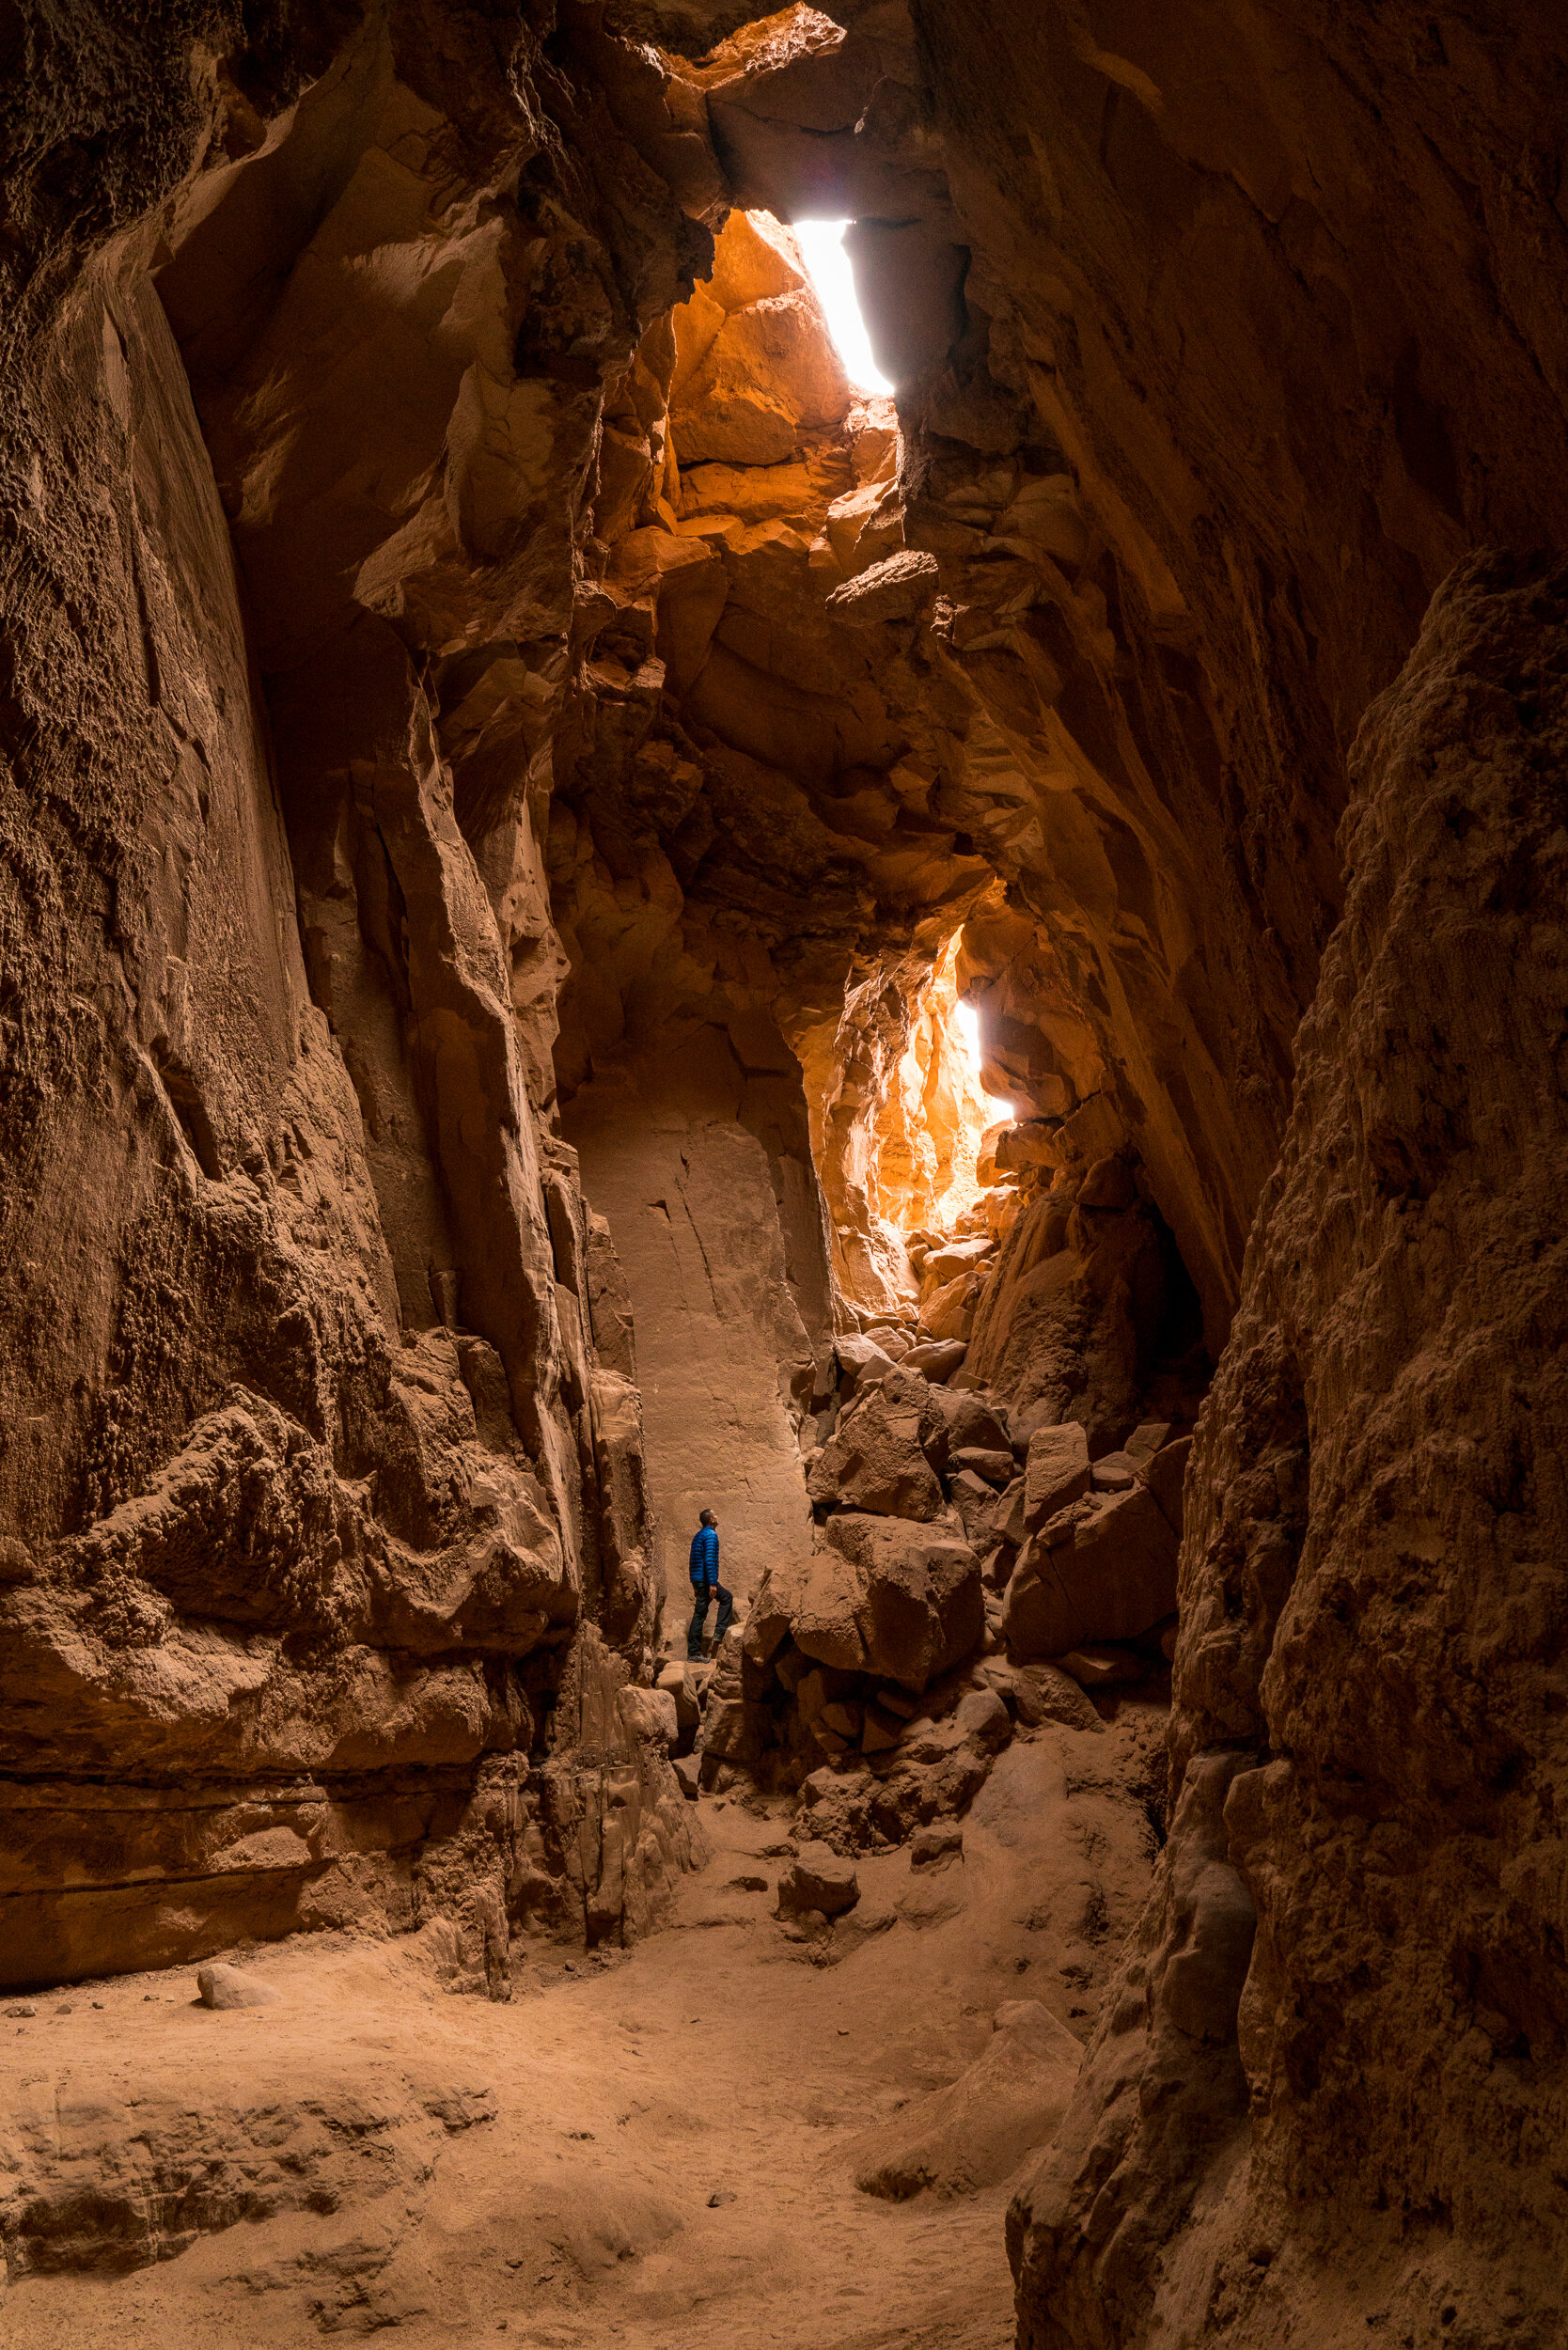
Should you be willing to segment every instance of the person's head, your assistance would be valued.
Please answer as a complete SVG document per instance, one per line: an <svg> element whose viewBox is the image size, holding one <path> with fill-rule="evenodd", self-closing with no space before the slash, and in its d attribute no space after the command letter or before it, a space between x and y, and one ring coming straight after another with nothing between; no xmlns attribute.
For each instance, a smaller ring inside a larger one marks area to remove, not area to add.
<svg viewBox="0 0 1568 2350"><path fill-rule="evenodd" d="M710 1508L703 1508L699 1513L699 1522L702 1527L716 1528L717 1522L714 1512Z"/></svg>

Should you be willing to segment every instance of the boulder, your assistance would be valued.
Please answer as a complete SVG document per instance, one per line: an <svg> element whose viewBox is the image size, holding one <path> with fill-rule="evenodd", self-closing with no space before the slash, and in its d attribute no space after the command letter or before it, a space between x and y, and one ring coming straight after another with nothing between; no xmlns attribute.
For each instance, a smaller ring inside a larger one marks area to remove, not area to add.
<svg viewBox="0 0 1568 2350"><path fill-rule="evenodd" d="M835 1338L834 1350L839 1365L841 1385L846 1395L854 1395L864 1386L873 1386L892 1366L891 1359L882 1347L867 1338L855 1336Z"/></svg>
<svg viewBox="0 0 1568 2350"><path fill-rule="evenodd" d="M929 1343L966 1343L973 1327L975 1314L984 1291L984 1274L966 1270L927 1294L921 1308L920 1325L923 1340Z"/></svg>
<svg viewBox="0 0 1568 2350"><path fill-rule="evenodd" d="M929 1867L962 1857L964 1847L963 1830L955 1825L933 1825L918 1829L908 1847L911 1870Z"/></svg>
<svg viewBox="0 0 1568 2350"><path fill-rule="evenodd" d="M1011 1736L1011 1726L1006 1704L995 1689L988 1687L969 1692L961 1700L956 1712L956 1725L961 1736L983 1752L996 1753L1008 1745Z"/></svg>
<svg viewBox="0 0 1568 2350"><path fill-rule="evenodd" d="M949 1462L956 1471L967 1473L997 1490L1005 1489L1012 1480L1015 1464L1011 1449L999 1450L966 1446L949 1452Z"/></svg>
<svg viewBox="0 0 1568 2350"><path fill-rule="evenodd" d="M1091 1487L1096 1492L1119 1493L1130 1490L1137 1479L1137 1465L1131 1455L1123 1450L1106 1454L1093 1464L1091 1469Z"/></svg>
<svg viewBox="0 0 1568 2350"><path fill-rule="evenodd" d="M876 1701L866 1706L861 1740L861 1750L868 1755L889 1752L899 1746L905 1726L902 1720Z"/></svg>
<svg viewBox="0 0 1568 2350"><path fill-rule="evenodd" d="M675 1758L671 1766L677 1782L684 1797L692 1803L698 1800L700 1785L700 1758L692 1753Z"/></svg>
<svg viewBox="0 0 1568 2350"><path fill-rule="evenodd" d="M1086 1430L1074 1421L1038 1429L1030 1437L1025 1474L1025 1525L1035 1531L1052 1516L1090 1490L1091 1474Z"/></svg>
<svg viewBox="0 0 1568 2350"><path fill-rule="evenodd" d="M942 1489L927 1457L926 1445L939 1441L943 1428L927 1382L901 1368L890 1367L880 1382L840 1419L836 1432L808 1472L808 1493L814 1503L833 1502L890 1516L926 1521L938 1517L943 1510Z"/></svg>
<svg viewBox="0 0 1568 2350"><path fill-rule="evenodd" d="M994 1486L968 1468L962 1468L949 1478L949 1492L950 1502L958 1510L967 1539L980 1552L995 1546L996 1542L993 1521L999 1498Z"/></svg>
<svg viewBox="0 0 1568 2350"><path fill-rule="evenodd" d="M1011 1452L1011 1442L1008 1428L1001 1415L972 1391L948 1385L933 1390L933 1398L945 1421L949 1452L963 1448Z"/></svg>
<svg viewBox="0 0 1568 2350"><path fill-rule="evenodd" d="M1023 1547L1027 1530L1025 1518L1026 1501L1026 1478L1019 1474L1004 1490L996 1507L992 1522L1001 1540L1016 1548Z"/></svg>
<svg viewBox="0 0 1568 2350"><path fill-rule="evenodd" d="M1179 1539L1184 1531L1183 1496L1185 1471L1193 1442L1192 1436L1184 1436L1163 1447L1139 1465L1139 1477Z"/></svg>
<svg viewBox="0 0 1568 2350"><path fill-rule="evenodd" d="M276 2003L280 1997L278 1990L269 1982L227 1963L208 1963L197 1969L196 1980L200 1999L208 2008L224 2011L255 2008Z"/></svg>
<svg viewBox="0 0 1568 2350"><path fill-rule="evenodd" d="M1104 1723L1079 1683L1056 1665L1041 1662L1012 1668L1012 1689L1019 1719L1031 1728L1048 1720L1073 1730L1099 1733L1104 1732Z"/></svg>
<svg viewBox="0 0 1568 2350"><path fill-rule="evenodd" d="M921 1343L912 1348L902 1359L902 1368L906 1371L917 1372L933 1384L944 1385L962 1365L967 1353L967 1341L953 1340Z"/></svg>
<svg viewBox="0 0 1568 2350"><path fill-rule="evenodd" d="M973 1270L993 1251L994 1244L988 1235L968 1239L951 1241L927 1253L921 1274L922 1291L933 1290Z"/></svg>
<svg viewBox="0 0 1568 2350"><path fill-rule="evenodd" d="M804 1844L792 1861L781 1870L777 1884L778 1906L780 1913L802 1913L815 1909L827 1919L852 1910L861 1896L854 1863L835 1853L827 1843L815 1841Z"/></svg>
<svg viewBox="0 0 1568 2350"><path fill-rule="evenodd" d="M1133 1638L1172 1612L1176 1603L1177 1539L1148 1489L1136 1484L1130 1492L1075 1507L1057 1541L1054 1522L1021 1555L1006 1591L1002 1633L1011 1656L1058 1658L1087 1642Z"/></svg>
<svg viewBox="0 0 1568 2350"><path fill-rule="evenodd" d="M831 1519L800 1595L792 1629L798 1648L822 1662L870 1672L917 1693L978 1647L985 1629L980 1561L973 1548L947 1529L845 1512Z"/></svg>
<svg viewBox="0 0 1568 2350"><path fill-rule="evenodd" d="M833 590L825 599L828 611L839 620L852 627L868 627L889 621L907 621L918 616L934 599L938 583L938 566L934 556L923 551L908 550L896 553Z"/></svg>
<svg viewBox="0 0 1568 2350"><path fill-rule="evenodd" d="M1079 1528L1096 1516L1107 1496L1097 1495L1085 1495L1053 1513L1030 1540L1043 1552L1059 1547L1072 1540Z"/></svg>
<svg viewBox="0 0 1568 2350"><path fill-rule="evenodd" d="M997 1173L1018 1172L1029 1168L1060 1167L1066 1154L1059 1140L1060 1120L1056 1118L1025 1120L995 1131L996 1136L992 1148L992 1159Z"/></svg>
<svg viewBox="0 0 1568 2350"><path fill-rule="evenodd" d="M1070 1651L1058 1660L1059 1669L1085 1689L1132 1684L1146 1677L1149 1670L1148 1662L1134 1652L1104 1645L1093 1645Z"/></svg>
<svg viewBox="0 0 1568 2350"><path fill-rule="evenodd" d="M1165 1421L1140 1423L1127 1441L1122 1450L1135 1461L1143 1462L1151 1459L1166 1446L1170 1437L1170 1424Z"/></svg>

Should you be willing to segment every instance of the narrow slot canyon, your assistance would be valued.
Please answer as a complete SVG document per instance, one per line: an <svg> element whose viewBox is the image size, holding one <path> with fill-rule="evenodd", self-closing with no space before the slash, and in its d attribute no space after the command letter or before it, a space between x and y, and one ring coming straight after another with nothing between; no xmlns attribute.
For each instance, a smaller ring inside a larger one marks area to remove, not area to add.
<svg viewBox="0 0 1568 2350"><path fill-rule="evenodd" d="M0 2333L28 2350L336 2340L778 2350L1567 2350L1568 1887L1568 1268L1562 1233L1568 975L1568 31L1540 0L1463 16L1379 8L857 0L755 14L745 0L198 0L168 11L27 1L0 30Z"/></svg>

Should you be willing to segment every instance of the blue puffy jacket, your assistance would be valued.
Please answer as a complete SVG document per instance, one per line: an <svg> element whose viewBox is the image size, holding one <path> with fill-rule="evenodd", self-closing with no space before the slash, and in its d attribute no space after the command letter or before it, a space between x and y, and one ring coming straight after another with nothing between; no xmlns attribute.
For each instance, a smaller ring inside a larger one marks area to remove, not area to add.
<svg viewBox="0 0 1568 2350"><path fill-rule="evenodd" d="M700 1525L692 1542L690 1556L690 1578L694 1584L716 1583L718 1578L719 1537L715 1528Z"/></svg>

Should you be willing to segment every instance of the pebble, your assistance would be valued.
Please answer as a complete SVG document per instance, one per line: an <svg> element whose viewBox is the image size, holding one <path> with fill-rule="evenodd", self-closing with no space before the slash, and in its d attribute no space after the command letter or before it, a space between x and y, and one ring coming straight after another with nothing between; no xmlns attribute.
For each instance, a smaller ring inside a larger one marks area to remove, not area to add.
<svg viewBox="0 0 1568 2350"><path fill-rule="evenodd" d="M34 2018L38 2013L36 2006L29 2004L19 2004L8 2008L6 2012L8 2018Z"/></svg>

